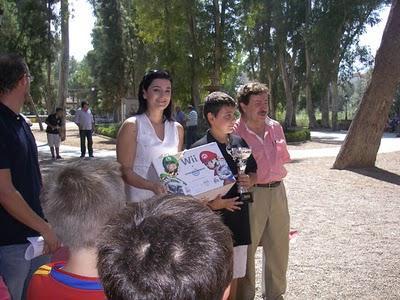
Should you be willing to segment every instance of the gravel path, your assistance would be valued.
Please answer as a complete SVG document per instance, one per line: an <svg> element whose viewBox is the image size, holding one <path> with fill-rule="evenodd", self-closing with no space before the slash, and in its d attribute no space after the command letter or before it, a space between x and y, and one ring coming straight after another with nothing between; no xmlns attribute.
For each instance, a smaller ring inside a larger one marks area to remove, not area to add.
<svg viewBox="0 0 400 300"><path fill-rule="evenodd" d="M292 228L299 230L299 236L290 242L290 252L287 299L400 299L400 238L398 230L400 226L400 152L378 154L376 168L351 171L340 171L331 169L335 157L297 160L287 166L289 173L285 181L288 194ZM338 146L320 141L289 146L293 149L310 149L331 146ZM114 141L97 136L95 140L95 148L111 150L115 149ZM53 162L41 153L41 166L44 173L65 161ZM78 131L68 131L67 145L79 146ZM260 283L261 261L261 253L259 249L257 257L257 278ZM34 130L37 140L45 141L45 135ZM256 299L261 299L260 287L258 284Z"/></svg>
<svg viewBox="0 0 400 300"><path fill-rule="evenodd" d="M398 230L400 223L399 213L400 203L400 152L386 154L379 154L376 168L353 171L340 171L331 169L334 158L309 159L287 165L289 173L286 180L291 217L291 227L299 230L300 234L291 243L288 277L288 286L287 299L400 299L400 238Z"/></svg>

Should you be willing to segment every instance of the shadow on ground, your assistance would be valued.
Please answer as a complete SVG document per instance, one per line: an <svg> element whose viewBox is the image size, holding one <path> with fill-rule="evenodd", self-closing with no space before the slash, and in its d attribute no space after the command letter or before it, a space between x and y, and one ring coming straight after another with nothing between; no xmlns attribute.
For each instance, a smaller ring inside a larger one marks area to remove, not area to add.
<svg viewBox="0 0 400 300"><path fill-rule="evenodd" d="M333 137L325 137L323 138L313 138L312 141L318 143L324 144L337 145L342 145L343 141L337 140L333 140Z"/></svg>
<svg viewBox="0 0 400 300"><path fill-rule="evenodd" d="M398 185L400 185L400 175L391 172L377 167L371 167L373 168L353 169L349 169L349 171L362 175L382 181Z"/></svg>
<svg viewBox="0 0 400 300"><path fill-rule="evenodd" d="M114 145L116 144L116 140L112 139L110 140L105 140L97 141L97 144L101 144Z"/></svg>

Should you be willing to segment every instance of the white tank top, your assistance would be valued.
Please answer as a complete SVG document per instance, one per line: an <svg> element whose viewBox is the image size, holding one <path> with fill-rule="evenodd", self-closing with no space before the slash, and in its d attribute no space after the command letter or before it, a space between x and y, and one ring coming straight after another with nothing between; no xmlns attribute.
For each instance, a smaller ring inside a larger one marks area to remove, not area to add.
<svg viewBox="0 0 400 300"><path fill-rule="evenodd" d="M177 153L179 144L178 123L173 121L165 121L164 130L164 140L160 140L155 131L149 119L146 114L141 114L136 116L137 139L136 154L133 169L136 174L148 180L155 182L160 182L159 178L152 164L152 160L162 154L170 153L173 154ZM153 191L138 188L128 185L127 188L128 199L133 202L139 202L148 199L154 195Z"/></svg>

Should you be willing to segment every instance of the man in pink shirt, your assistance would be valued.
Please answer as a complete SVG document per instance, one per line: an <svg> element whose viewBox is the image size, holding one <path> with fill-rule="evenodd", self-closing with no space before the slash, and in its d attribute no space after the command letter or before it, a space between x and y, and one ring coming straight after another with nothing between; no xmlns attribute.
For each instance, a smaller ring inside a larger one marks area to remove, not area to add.
<svg viewBox="0 0 400 300"><path fill-rule="evenodd" d="M242 137L251 148L254 157L259 167L257 171L257 183L253 190L254 203L250 203L250 223L252 244L248 248L246 277L239 279L238 285L237 299L246 300L255 298L255 265L254 256L259 245L263 246L265 257L264 275L265 293L266 299L282 299L286 289L286 274L288 261L289 243L289 214L285 188L282 180L287 174L284 164L290 162L290 159L282 127L278 122L268 117L268 101L269 91L265 85L257 82L250 82L241 87L238 94L238 102L241 115L235 126L235 133Z"/></svg>

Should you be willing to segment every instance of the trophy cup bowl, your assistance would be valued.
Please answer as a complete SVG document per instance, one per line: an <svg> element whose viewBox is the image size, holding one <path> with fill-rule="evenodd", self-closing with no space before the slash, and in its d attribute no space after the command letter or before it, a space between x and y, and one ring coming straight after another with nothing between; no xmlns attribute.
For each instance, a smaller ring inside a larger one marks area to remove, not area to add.
<svg viewBox="0 0 400 300"><path fill-rule="evenodd" d="M240 175L245 174L245 172L247 160L250 156L252 152L250 148L242 147L239 147L235 148L231 148L227 149L227 151L232 157L236 163L238 168L238 172ZM241 202L242 201L253 202L252 192L251 194L246 188L239 185L238 190Z"/></svg>

